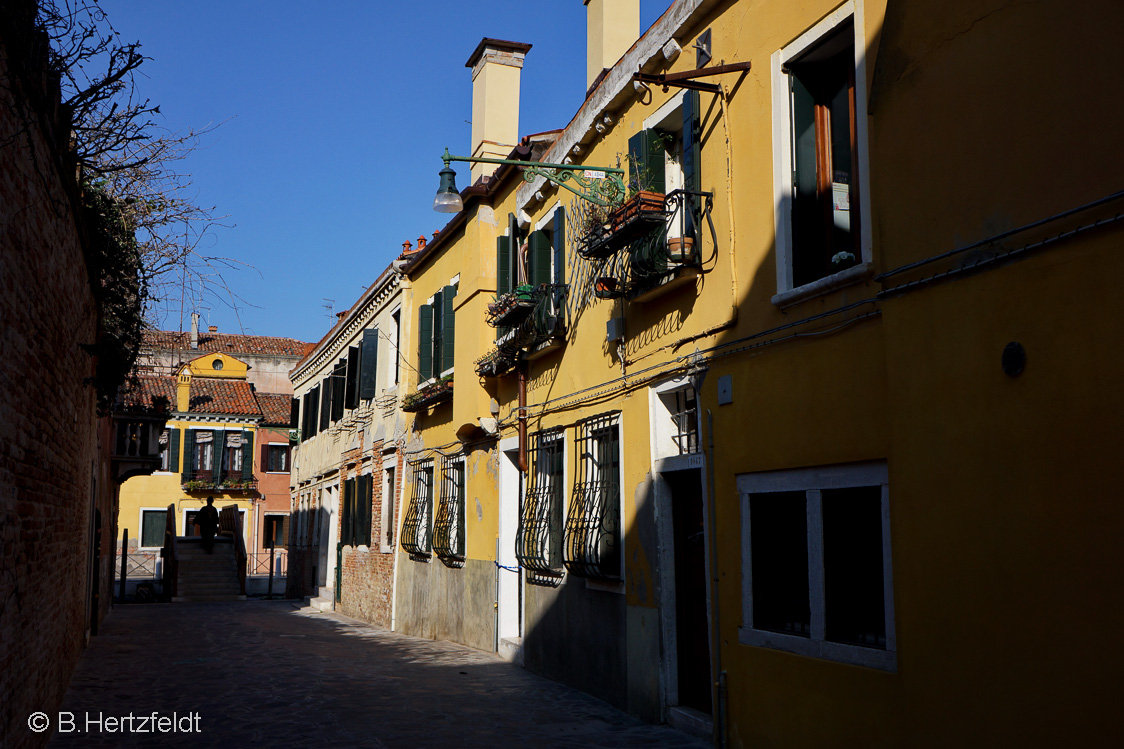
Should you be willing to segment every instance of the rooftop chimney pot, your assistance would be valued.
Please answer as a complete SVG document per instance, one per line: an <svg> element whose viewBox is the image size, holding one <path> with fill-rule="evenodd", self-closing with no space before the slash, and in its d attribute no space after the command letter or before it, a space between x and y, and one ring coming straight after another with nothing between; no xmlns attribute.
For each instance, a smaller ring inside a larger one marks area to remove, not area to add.
<svg viewBox="0 0 1124 749"><path fill-rule="evenodd" d="M208 327L208 332L211 333L217 333L218 331L218 327L213 325L212 325Z"/></svg>

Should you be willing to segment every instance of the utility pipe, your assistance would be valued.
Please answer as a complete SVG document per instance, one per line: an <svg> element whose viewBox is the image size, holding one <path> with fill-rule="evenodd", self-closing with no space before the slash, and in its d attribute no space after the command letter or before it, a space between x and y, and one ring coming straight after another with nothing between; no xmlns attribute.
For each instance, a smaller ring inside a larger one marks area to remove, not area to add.
<svg viewBox="0 0 1124 749"><path fill-rule="evenodd" d="M527 471L527 427L526 404L526 362L520 362L518 369L518 406L519 410L518 423L518 463L520 472L525 475Z"/></svg>

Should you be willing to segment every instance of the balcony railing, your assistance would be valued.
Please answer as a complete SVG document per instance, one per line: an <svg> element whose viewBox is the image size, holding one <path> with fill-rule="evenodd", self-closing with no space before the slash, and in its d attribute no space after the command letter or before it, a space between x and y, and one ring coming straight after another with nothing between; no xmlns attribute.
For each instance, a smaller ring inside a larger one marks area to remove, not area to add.
<svg viewBox="0 0 1124 749"><path fill-rule="evenodd" d="M593 227L579 244L578 254L588 259L601 259L608 258L634 241L664 226L668 219L668 209L665 196L660 193L643 191L635 195L612 211L604 225Z"/></svg>
<svg viewBox="0 0 1124 749"><path fill-rule="evenodd" d="M486 323L494 327L514 327L523 321L537 304L536 288L530 285L521 285L514 290L500 295L487 307Z"/></svg>
<svg viewBox="0 0 1124 749"><path fill-rule="evenodd" d="M595 297L609 299L622 297L633 300L681 278L689 280L696 277L703 261L702 244L704 223L709 229L713 248L718 242L711 215L713 193L682 190L675 190L663 199L662 211L647 210L649 220L633 219L631 226L645 225L646 229L640 233L631 229L620 235L626 239L617 249L627 247L626 255L608 266L602 275L596 278ZM658 214L662 221L656 222L653 217Z"/></svg>
<svg viewBox="0 0 1124 749"><path fill-rule="evenodd" d="M536 287L526 296L534 302L533 307L528 308L520 322L497 339L495 347L487 354L476 361L475 372L482 377L497 377L510 372L522 358L535 355L553 343L563 341L566 331L566 298L568 286L564 284L543 284Z"/></svg>

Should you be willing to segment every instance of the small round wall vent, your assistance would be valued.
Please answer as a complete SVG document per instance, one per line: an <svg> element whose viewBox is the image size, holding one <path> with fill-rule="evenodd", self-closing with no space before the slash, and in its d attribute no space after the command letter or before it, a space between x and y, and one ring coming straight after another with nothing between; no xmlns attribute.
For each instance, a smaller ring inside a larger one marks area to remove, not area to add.
<svg viewBox="0 0 1124 749"><path fill-rule="evenodd" d="M212 368L215 370L222 370L224 365L223 360L216 358L212 363Z"/></svg>
<svg viewBox="0 0 1124 749"><path fill-rule="evenodd" d="M1012 377L1016 377L1022 373L1025 367L1026 361L1026 353L1024 348L1021 343L1012 341L1006 345L1003 351L1001 360L1002 368L1005 374Z"/></svg>

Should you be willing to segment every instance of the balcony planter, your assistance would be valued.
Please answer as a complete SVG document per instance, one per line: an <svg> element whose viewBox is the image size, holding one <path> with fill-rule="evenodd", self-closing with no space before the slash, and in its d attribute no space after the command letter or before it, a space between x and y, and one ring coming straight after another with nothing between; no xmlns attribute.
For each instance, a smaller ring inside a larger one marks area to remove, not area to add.
<svg viewBox="0 0 1124 749"><path fill-rule="evenodd" d="M452 375L439 379L431 384L408 395L403 399L402 410L408 412L416 412L445 401L452 398L453 390L453 380Z"/></svg>
<svg viewBox="0 0 1124 749"><path fill-rule="evenodd" d="M694 243L694 238L690 237L676 237L668 240L668 260L673 263L684 264L694 262L695 258Z"/></svg>
<svg viewBox="0 0 1124 749"><path fill-rule="evenodd" d="M538 295L534 286L528 285L523 285L518 287L513 291L498 296L493 303L488 304L486 320L488 324L494 327L513 327L521 322L538 302Z"/></svg>
<svg viewBox="0 0 1124 749"><path fill-rule="evenodd" d="M611 277L600 277L595 280L594 294L597 298L604 299L613 299L619 297L622 293L618 290L619 284L618 279Z"/></svg>
<svg viewBox="0 0 1124 749"><path fill-rule="evenodd" d="M579 254L588 259L603 259L609 257L638 239L656 231L664 231L669 213L665 204L665 196L661 193L641 191L610 213L608 223L599 231L595 229L588 234L583 245L578 249Z"/></svg>
<svg viewBox="0 0 1124 749"><path fill-rule="evenodd" d="M212 480L200 479L193 479L183 482L181 489L186 493L209 492L235 493L257 491L257 479L232 479L223 479L217 483Z"/></svg>
<svg viewBox="0 0 1124 749"><path fill-rule="evenodd" d="M518 356L508 355L497 348L475 362L475 371L480 377L493 378L498 377L512 370L518 360Z"/></svg>

